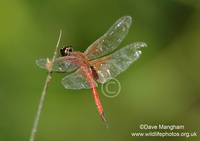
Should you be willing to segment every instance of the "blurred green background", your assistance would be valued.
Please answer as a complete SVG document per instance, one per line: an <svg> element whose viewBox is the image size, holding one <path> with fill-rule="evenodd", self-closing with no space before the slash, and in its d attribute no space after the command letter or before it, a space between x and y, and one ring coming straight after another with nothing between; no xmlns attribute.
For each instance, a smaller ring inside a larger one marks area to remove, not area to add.
<svg viewBox="0 0 200 141"><path fill-rule="evenodd" d="M61 79L67 74L53 74L45 99L36 136L35 141L50 141L83 140L94 141L149 140L188 140L195 141L200 140L200 63L200 0L101 0L97 1L91 0L76 0L72 1L58 0L42 0L38 1L28 0L9 0L0 2L0 57L1 61L0 78L0 141L27 141L29 139L45 80L47 75L47 71L39 68L34 61L39 58L52 57L61 28L63 32L60 47L67 45L72 45L74 49L83 52L94 41L104 34L116 20L125 15L130 15L133 20L132 25L128 34L121 44L119 48L136 41L142 41L147 43L148 48L142 49L143 53L139 59L124 72L116 77L120 82L122 88L120 94L114 98L109 98L103 95L100 87L96 88L98 93L108 122L109 127L107 130L96 108L91 90L66 90L61 83ZM132 137L130 133L137 132L155 132L153 131L166 132L196 132L198 137ZM142 124L155 125L163 124L170 125L184 125L186 129L180 130L143 130L138 127Z"/></svg>

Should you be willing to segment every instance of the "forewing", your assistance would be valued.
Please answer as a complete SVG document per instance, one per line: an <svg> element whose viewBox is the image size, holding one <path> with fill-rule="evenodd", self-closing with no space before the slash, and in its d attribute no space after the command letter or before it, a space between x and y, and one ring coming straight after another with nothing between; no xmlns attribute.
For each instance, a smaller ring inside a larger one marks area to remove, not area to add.
<svg viewBox="0 0 200 141"><path fill-rule="evenodd" d="M90 89L90 86L87 80L82 72L82 70L81 72L79 68L77 71L71 74L66 76L62 79L62 83L66 89L81 89L85 88L86 89ZM97 86L97 85L95 81L94 80L95 86L96 88Z"/></svg>
<svg viewBox="0 0 200 141"><path fill-rule="evenodd" d="M74 58L75 57L70 56L66 56L64 57L60 57L55 59L52 67L51 71L56 72L69 72L74 70L77 69L77 65L76 67L74 60L73 62ZM47 69L47 58L40 58L36 60L36 64L41 68ZM50 59L48 60L52 62L52 59Z"/></svg>
<svg viewBox="0 0 200 141"><path fill-rule="evenodd" d="M116 49L123 39L126 36L131 25L132 20L130 16L124 16L115 22L105 34L89 46L87 50L85 52L86 55L88 60L94 59L107 54L111 52L115 49Z"/></svg>
<svg viewBox="0 0 200 141"><path fill-rule="evenodd" d="M137 42L128 45L110 55L90 62L92 66L93 64L94 68L99 76L100 77L96 80L101 83L105 83L109 78L117 76L119 74L127 69L130 64L131 64L138 59L142 52L138 49L141 47L146 47L146 44L141 42Z"/></svg>

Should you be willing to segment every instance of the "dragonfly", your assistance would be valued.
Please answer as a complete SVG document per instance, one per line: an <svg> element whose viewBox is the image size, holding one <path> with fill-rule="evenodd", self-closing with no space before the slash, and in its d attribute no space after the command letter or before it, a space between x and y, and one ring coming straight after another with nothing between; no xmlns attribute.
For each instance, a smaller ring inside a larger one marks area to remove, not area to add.
<svg viewBox="0 0 200 141"><path fill-rule="evenodd" d="M37 59L36 63L40 68L49 69L48 65L50 61L52 63L51 72L55 72L60 73L68 72L76 70L76 71L64 77L61 81L66 89L91 89L97 108L101 117L105 123L108 129L108 126L104 112L100 101L98 95L96 88L98 86L96 82L97 81L101 83L105 83L112 78L116 77L119 74L124 71L135 61L139 58L142 52L139 49L142 47L147 47L146 43L142 42L136 42L128 45L112 53L119 45L124 38L128 32L132 22L132 18L129 16L123 16L114 23L105 34L98 39L88 47L84 53L78 52L74 52L72 46L65 46L60 49L61 56L55 58L54 62L52 62L52 59L42 58Z"/></svg>

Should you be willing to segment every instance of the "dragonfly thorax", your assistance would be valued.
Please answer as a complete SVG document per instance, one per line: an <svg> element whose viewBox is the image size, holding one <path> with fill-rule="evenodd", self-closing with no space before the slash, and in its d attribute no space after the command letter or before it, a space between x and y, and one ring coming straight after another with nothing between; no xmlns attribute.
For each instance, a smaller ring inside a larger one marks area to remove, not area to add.
<svg viewBox="0 0 200 141"><path fill-rule="evenodd" d="M62 56L71 56L73 51L73 50L72 46L64 46L66 47L62 47L60 50L60 52Z"/></svg>

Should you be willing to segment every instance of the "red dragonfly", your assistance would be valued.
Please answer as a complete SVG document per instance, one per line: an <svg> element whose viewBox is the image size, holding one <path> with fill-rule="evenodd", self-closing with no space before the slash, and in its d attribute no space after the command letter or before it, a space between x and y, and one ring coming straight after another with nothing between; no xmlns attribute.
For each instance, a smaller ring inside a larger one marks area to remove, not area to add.
<svg viewBox="0 0 200 141"><path fill-rule="evenodd" d="M104 112L101 104L96 90L97 84L94 79L101 83L107 82L110 78L115 77L119 74L127 69L129 65L139 58L141 51L137 49L141 47L146 47L146 44L142 42L138 42L130 44L115 52L107 56L104 56L116 49L123 39L126 36L131 25L132 20L130 16L124 16L115 22L105 34L89 46L84 53L78 52L73 52L73 48L71 46L67 46L63 47L60 51L62 57L57 57L53 63L51 72L60 72L58 73L69 72L78 69L73 73L67 76L62 79L62 83L66 89L80 89L84 88L87 89L91 89L92 91L97 108L101 116L107 127L108 127ZM46 58L41 58L36 60L36 64L41 68L48 69L47 65L49 61L52 61L52 59L47 60Z"/></svg>

